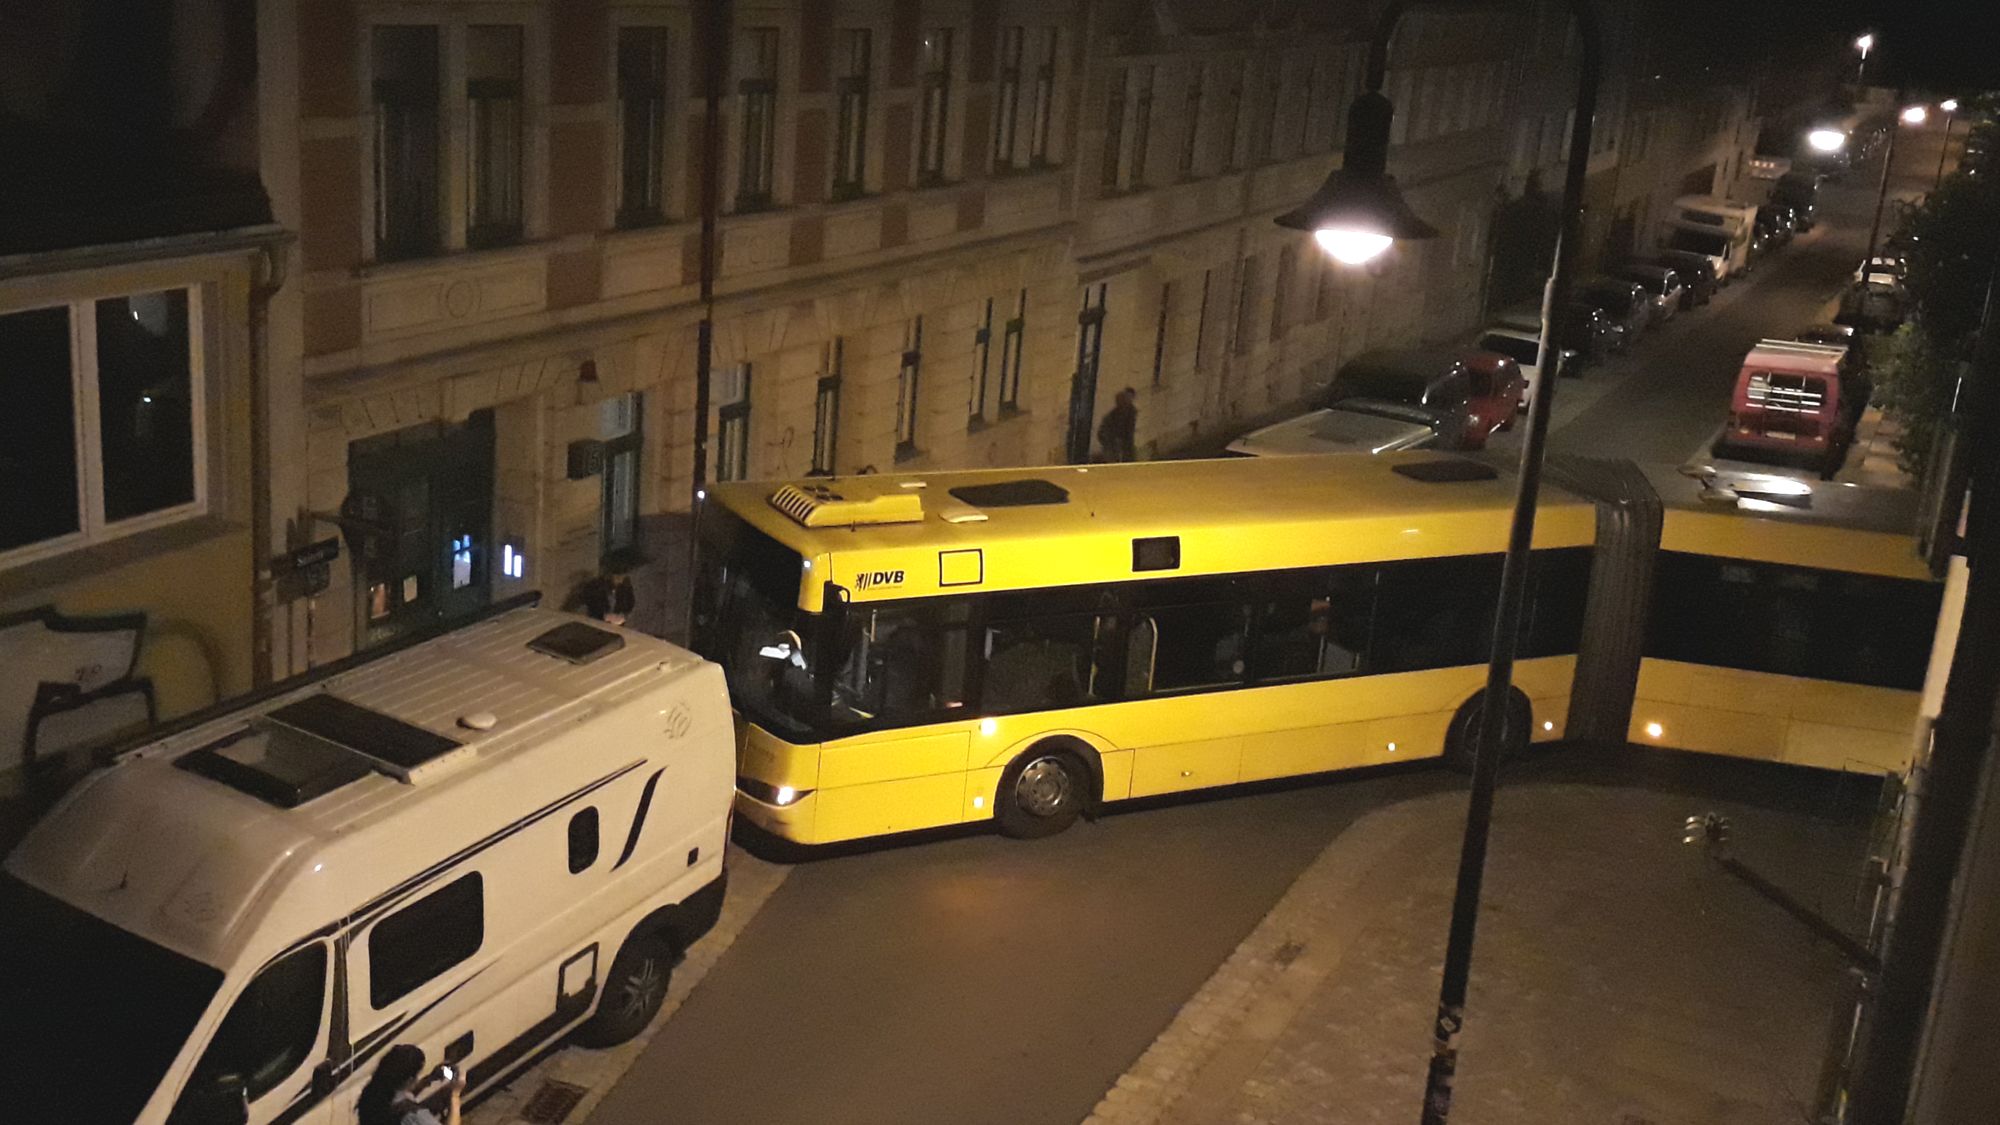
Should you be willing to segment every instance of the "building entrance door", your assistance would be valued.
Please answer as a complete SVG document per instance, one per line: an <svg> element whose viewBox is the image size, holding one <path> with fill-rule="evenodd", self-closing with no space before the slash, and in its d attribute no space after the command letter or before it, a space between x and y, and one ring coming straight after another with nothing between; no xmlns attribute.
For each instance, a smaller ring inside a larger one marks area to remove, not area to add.
<svg viewBox="0 0 2000 1125"><path fill-rule="evenodd" d="M344 513L352 519L350 535L355 567L359 647L367 647L427 625L470 615L489 603L491 594L490 560L493 499L493 423L491 410L477 412L461 424L423 424L349 444L350 493Z"/></svg>

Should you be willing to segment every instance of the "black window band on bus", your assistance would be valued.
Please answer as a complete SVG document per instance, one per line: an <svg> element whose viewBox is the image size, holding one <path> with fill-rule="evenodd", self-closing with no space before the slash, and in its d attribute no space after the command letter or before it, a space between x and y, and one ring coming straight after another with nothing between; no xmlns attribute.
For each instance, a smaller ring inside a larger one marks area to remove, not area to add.
<svg viewBox="0 0 2000 1125"><path fill-rule="evenodd" d="M1133 539L1133 571L1138 572L1178 569L1181 565L1180 542L1179 536L1163 536Z"/></svg>

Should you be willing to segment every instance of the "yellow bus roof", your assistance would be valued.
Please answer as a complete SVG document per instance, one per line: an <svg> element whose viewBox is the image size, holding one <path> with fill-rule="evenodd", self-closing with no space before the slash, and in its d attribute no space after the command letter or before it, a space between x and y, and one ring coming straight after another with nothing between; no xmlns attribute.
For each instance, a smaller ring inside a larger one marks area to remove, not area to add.
<svg viewBox="0 0 2000 1125"><path fill-rule="evenodd" d="M978 590L1011 590L1140 579L1219 574L1503 551L1516 481L1506 472L1486 479L1425 481L1394 471L1400 466L1473 463L1433 453L1248 458L864 476L717 485L708 498L803 556L801 607L820 609L822 583L832 580L859 602ZM1589 546L1596 532L1593 503L1545 485L1534 540L1538 548ZM1011 506L966 503L953 490L1031 480L1047 482L1068 493L1065 502ZM1134 539L1178 536L1179 566L1135 571ZM852 518L908 519L900 522L808 527L803 522ZM783 489L788 511L780 511L771 501Z"/></svg>
<svg viewBox="0 0 2000 1125"><path fill-rule="evenodd" d="M1666 550L1899 578L1929 580L1933 577L1918 554L1915 535L1920 499L1914 491L1805 480L1776 473L1718 472L1706 490L1702 481L1665 466L1645 466L1643 470L1664 504L1661 549ZM1715 487L1730 489L1738 498L1732 503L1715 498Z"/></svg>

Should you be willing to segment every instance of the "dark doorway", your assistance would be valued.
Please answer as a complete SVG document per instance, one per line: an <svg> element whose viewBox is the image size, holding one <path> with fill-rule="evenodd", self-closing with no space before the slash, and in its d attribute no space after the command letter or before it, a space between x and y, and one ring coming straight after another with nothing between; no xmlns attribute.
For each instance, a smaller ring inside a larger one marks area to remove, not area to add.
<svg viewBox="0 0 2000 1125"><path fill-rule="evenodd" d="M356 569L357 647L368 647L425 625L472 614L489 603L494 444L492 411L486 409L457 424L429 423L354 442L349 447L350 494L345 508Z"/></svg>
<svg viewBox="0 0 2000 1125"><path fill-rule="evenodd" d="M1082 308L1079 314L1077 364L1073 378L1066 443L1066 456L1069 463L1089 462L1102 347L1107 283L1085 285Z"/></svg>

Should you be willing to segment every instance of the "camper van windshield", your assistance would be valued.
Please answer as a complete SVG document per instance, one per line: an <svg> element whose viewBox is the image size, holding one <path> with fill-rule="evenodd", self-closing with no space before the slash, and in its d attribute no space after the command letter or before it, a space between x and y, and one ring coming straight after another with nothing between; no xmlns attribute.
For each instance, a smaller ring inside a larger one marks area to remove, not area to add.
<svg viewBox="0 0 2000 1125"><path fill-rule="evenodd" d="M1668 241L1669 249L1690 251L1716 257L1727 256L1727 238L1722 235L1680 228L1673 231Z"/></svg>
<svg viewBox="0 0 2000 1125"><path fill-rule="evenodd" d="M222 981L222 973L150 942L61 901L5 873L0 875L0 1013L0 1042L7 1043L7 1064L0 1067L0 1104L8 1121L122 1125L136 1118L183 1046Z"/></svg>

